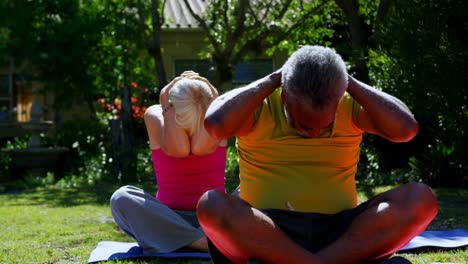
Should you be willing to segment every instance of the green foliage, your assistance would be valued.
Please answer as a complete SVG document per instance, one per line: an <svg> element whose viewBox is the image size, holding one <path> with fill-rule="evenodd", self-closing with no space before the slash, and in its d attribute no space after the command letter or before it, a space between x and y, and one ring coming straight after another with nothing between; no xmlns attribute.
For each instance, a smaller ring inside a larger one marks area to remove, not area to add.
<svg viewBox="0 0 468 264"><path fill-rule="evenodd" d="M329 46L343 52L347 51L349 48L349 44L345 40L346 31L343 17L340 11L332 1L322 1L320 9L313 13L304 23L304 25L298 27L291 31L289 36L268 50L268 54L272 55L275 50L286 50L290 54L298 49L300 45L318 45Z"/></svg>
<svg viewBox="0 0 468 264"><path fill-rule="evenodd" d="M100 6L108 14L105 18L105 23L100 41L97 45L95 55L97 59L96 63L91 64L89 69L94 77L94 86L99 88L100 96L106 98L114 98L120 95L120 87L125 84L129 86L131 82L136 82L142 87L148 87L154 94L157 90L154 86L155 75L152 71L154 67L154 61L144 51L143 37L138 29L138 19L134 2L113 0L115 1L103 1Z"/></svg>
<svg viewBox="0 0 468 264"><path fill-rule="evenodd" d="M381 1L380 1L359 0L359 15L363 16L364 17L364 21L366 25L373 26L376 19L377 13L378 8Z"/></svg>
<svg viewBox="0 0 468 264"><path fill-rule="evenodd" d="M410 146L406 144L406 153L401 153L402 147L401 145L394 143L390 143L385 140L372 135L365 135L361 147L361 151L360 160L355 178L359 185L363 184L372 186L401 184L413 182L422 182L421 176L418 171L412 168L407 165ZM381 152L383 148L386 152Z"/></svg>
<svg viewBox="0 0 468 264"><path fill-rule="evenodd" d="M45 83L44 90L54 90L56 106L64 106L77 101L89 101L95 91L91 85L94 78L89 74L88 67L89 63L96 61L93 53L100 37L102 19L95 4L89 4L87 9L83 9L78 0L62 1L49 0L33 1L21 0L17 1L4 1L0 12L2 19L2 30L8 33L1 46L17 66L27 63L23 69L26 74L35 74L34 79Z"/></svg>
<svg viewBox="0 0 468 264"><path fill-rule="evenodd" d="M99 94L117 93L122 83L129 83L129 80L145 83L152 83L155 77L151 71L153 63L150 57L142 55L142 39L138 31L138 21L134 8L129 1L87 1L71 0L67 1L47 0L38 1L14 0L4 0L0 6L0 50L18 65L28 62L23 70L28 74L34 74L34 79L45 84L44 91L53 91L55 100L55 106L58 110L73 103L85 101L90 109L94 114L93 103Z"/></svg>
<svg viewBox="0 0 468 264"><path fill-rule="evenodd" d="M151 158L151 151L149 147L149 142L144 142L147 143L143 145L138 148L137 153L137 180L139 183L146 182L150 182L154 184L155 178L152 159Z"/></svg>
<svg viewBox="0 0 468 264"><path fill-rule="evenodd" d="M21 137L16 137L11 140L13 141L8 140L6 143L5 148L8 149L26 149L28 146L28 142L30 141L31 137L28 135Z"/></svg>
<svg viewBox="0 0 468 264"><path fill-rule="evenodd" d="M89 185L101 180L111 180L113 176L110 174L109 149L108 128L106 125L94 120L77 120L79 119L64 123L60 126L55 139L57 145L68 147L69 151L66 158L65 164L67 165L64 173L67 179L73 179L74 175L83 175Z"/></svg>
<svg viewBox="0 0 468 264"><path fill-rule="evenodd" d="M204 15L191 12L207 35L208 54L203 54L205 58L211 59L216 66L216 76L213 82L216 86L231 80L236 66L242 61L257 56L261 56L266 53L270 54L279 47L290 49L297 49L299 44L303 44L302 40L298 43L296 42L301 33L307 31L309 36L314 36L313 40L317 40L322 36L331 35L330 30L323 26L332 21L328 17L324 18L321 12L327 12L330 7L330 1L321 2L317 1L251 1L247 0L226 2L222 0L211 1ZM184 1L189 8L188 1Z"/></svg>
<svg viewBox="0 0 468 264"><path fill-rule="evenodd" d="M465 133L468 122L465 61L468 54L466 38L468 25L466 18L466 0L439 1L393 0L390 12L385 18L377 15L383 1L359 0L357 13L364 23L362 30L370 35L363 47L369 48L367 60L372 84L404 101L410 108L421 126L418 136L409 144L395 144L373 137L365 137L361 160L368 160L367 167L361 166L357 178L367 183L402 182L420 180L431 184L457 186L468 183L468 167L466 163L467 142ZM119 98L121 87L136 82L141 87L147 87L152 100L156 101L159 87L155 87L154 61L146 52L148 46L139 28L138 9L146 19L146 34L152 33L153 25L150 1L133 1L103 0L91 1L69 0L65 1L53 0L30 1L26 0L1 0L0 6L0 65L8 65L11 59L18 66L26 62L23 66L24 73L33 74L33 80L45 83L45 91L53 91L56 111L67 107L73 102L84 103L99 118L104 111L94 109L97 98ZM356 64L348 37L352 36L348 27L349 21L334 1L224 1L218 0L209 5L206 15L200 15L199 21L208 35L209 54L203 55L218 64L219 81L229 80L237 63L265 53L270 54L279 49L292 52L301 44L319 44L334 47L351 66ZM61 124L57 139L43 138L48 145L59 145L69 147L66 175L62 181L71 186L103 180L115 181L119 178L111 173L109 133L107 121L103 117L100 122L78 121L79 125ZM138 162L138 182L152 175L145 134L143 123L139 119L135 124L136 145ZM234 148L228 152L227 180L237 179L238 170ZM2 174L9 169L8 160L4 156L0 160ZM27 140L19 139L8 146L25 148ZM86 170L87 177L78 180Z"/></svg>
<svg viewBox="0 0 468 264"><path fill-rule="evenodd" d="M9 181L13 180L12 179L11 170L11 158L5 153L1 151L0 152L0 182ZM2 192L3 191L0 185L0 192Z"/></svg>
<svg viewBox="0 0 468 264"><path fill-rule="evenodd" d="M239 160L237 155L237 151L236 147L232 146L228 146L227 149L227 160L226 164L225 173L227 177L238 177L239 173L239 168L238 164Z"/></svg>
<svg viewBox="0 0 468 264"><path fill-rule="evenodd" d="M16 181L15 188L18 190L24 190L33 189L37 187L41 187L53 184L54 180L54 176L52 172L48 172L44 178L44 176L30 175L31 174L24 175L22 179L18 181Z"/></svg>
<svg viewBox="0 0 468 264"><path fill-rule="evenodd" d="M106 182L115 183L120 181L119 175L114 174L112 166L112 151L109 127L107 122L102 122L105 120L73 120L61 125L56 135L54 144L69 147L69 152L67 155L66 166L64 174L64 178L59 181L62 186L80 186L84 184L93 185L102 182ZM154 181L154 177L149 147L147 140L146 132L140 127L141 134L136 137L142 139L136 142L135 149L137 160L137 166L136 181L141 182L150 179Z"/></svg>
<svg viewBox="0 0 468 264"><path fill-rule="evenodd" d="M113 172L118 179L125 182L138 180L139 174L135 171L137 155L135 151L139 146L140 135L146 132L141 118L147 106L154 103L158 89L154 87L155 76L153 70L155 61L144 51L146 47L139 26L138 10L148 10L147 8L139 9L139 5L133 1L103 1L102 6L110 15L106 17L105 34L103 34L98 46L100 62L92 65L90 69L95 77L94 85L102 89L99 98L104 98L114 105L117 98L119 104L116 108L117 113L112 114L119 117L120 130L119 135L120 143L114 142L114 149L118 149L114 162L118 161L119 166L115 165ZM99 111L98 115L102 118L107 111ZM121 172L117 174L117 166ZM128 92L128 96L122 95ZM154 100L150 104L149 100Z"/></svg>
<svg viewBox="0 0 468 264"><path fill-rule="evenodd" d="M371 57L371 65L373 72L373 79L387 91L401 99L411 108L421 127L418 136L413 140L410 158L411 168L419 174L425 182L440 186L459 186L463 184L468 184L468 168L466 162L466 151L468 147L465 134L468 127L468 114L465 61L468 56L466 37L468 25L466 18L466 1L461 0L447 1L402 1L394 1L392 13L382 31L379 47ZM382 149L382 154L387 150Z"/></svg>
<svg viewBox="0 0 468 264"><path fill-rule="evenodd" d="M225 171L226 183L226 189L229 193L236 189L238 187L239 183L239 163L238 165L239 160L237 155L237 151L236 147L232 146L228 146L227 149L227 158Z"/></svg>

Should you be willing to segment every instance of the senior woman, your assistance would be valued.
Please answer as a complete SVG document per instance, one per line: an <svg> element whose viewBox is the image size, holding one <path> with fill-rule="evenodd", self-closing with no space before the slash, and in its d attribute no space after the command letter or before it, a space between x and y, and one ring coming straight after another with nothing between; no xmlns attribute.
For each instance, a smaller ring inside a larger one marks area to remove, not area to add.
<svg viewBox="0 0 468 264"><path fill-rule="evenodd" d="M112 195L110 203L112 214L116 222L125 233L136 240L145 253L167 253L185 247L208 252L207 240L196 216L196 204L201 195L206 191L212 189L217 189L225 192L226 140L216 140L209 136L203 125L204 116L209 105L218 95L217 91L206 79L191 71L187 71L175 79L160 92L160 105L154 105L148 108L144 115L144 119L148 134L158 189L156 197L135 186L123 186Z"/></svg>

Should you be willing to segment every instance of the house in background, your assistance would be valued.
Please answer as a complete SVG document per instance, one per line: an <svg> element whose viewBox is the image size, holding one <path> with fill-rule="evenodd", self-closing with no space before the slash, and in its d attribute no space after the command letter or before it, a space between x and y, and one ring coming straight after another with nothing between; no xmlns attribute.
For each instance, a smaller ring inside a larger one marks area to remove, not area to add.
<svg viewBox="0 0 468 264"><path fill-rule="evenodd" d="M165 17L165 24L162 29L161 38L162 53L168 81L186 70L192 70L198 72L209 79L212 75L213 66L209 60L200 59L199 54L207 51L207 43L204 41L206 36L203 30L199 27L197 22L190 13L183 0L167 0L164 11ZM270 57L261 57L242 62L238 65L234 74L233 83L233 87L249 83L270 73L281 66L287 58L287 52L279 53L279 52ZM190 0L189 2L194 12L202 15L209 3L207 0Z"/></svg>
<svg viewBox="0 0 468 264"><path fill-rule="evenodd" d="M33 100L33 87L37 88L41 85L31 81L30 76L19 74L20 69L14 66L12 61L9 66L4 68L0 68L0 139L7 137L11 137L24 135L25 131L20 125L21 122L27 122L31 120L30 111ZM44 104L45 96L38 96L34 99L41 101L41 104Z"/></svg>
<svg viewBox="0 0 468 264"><path fill-rule="evenodd" d="M161 38L161 44L163 60L168 81L186 70L193 70L210 79L213 74L213 65L207 59L200 59L200 54L207 51L207 45L204 32L192 16L182 0L167 0L165 7L165 23L162 29ZM46 120L54 120L54 113L46 109L53 109L47 106L52 103L52 94L39 95L33 91L39 88L41 84L32 82L30 77L20 74L21 67L12 62L0 68L0 140L24 134L25 132L21 127L20 123L30 121L30 109L34 99L41 104L43 110L42 117ZM287 58L287 53L278 53L271 57L259 57L240 63L237 67L232 84L233 88L248 83L266 75L281 66ZM205 0L190 0L191 8L198 13L203 13L210 2ZM79 105L71 107L69 117L78 115L89 116L87 108ZM67 113L62 116L67 119Z"/></svg>

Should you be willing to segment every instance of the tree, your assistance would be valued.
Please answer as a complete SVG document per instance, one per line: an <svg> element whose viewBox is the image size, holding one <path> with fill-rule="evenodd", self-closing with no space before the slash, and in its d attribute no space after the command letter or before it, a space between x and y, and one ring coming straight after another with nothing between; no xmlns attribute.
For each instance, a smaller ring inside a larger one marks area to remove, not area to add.
<svg viewBox="0 0 468 264"><path fill-rule="evenodd" d="M295 1L291 0L283 1L274 1L260 0L256 1L242 0L238 1L216 0L211 1L209 6L204 14L198 14L193 11L188 0L184 0L185 4L192 15L206 33L210 51L208 55L216 67L216 76L214 82L218 87L232 80L235 67L243 60L249 57L263 54L268 50L274 49L283 41L287 41L290 36L299 28L307 25L312 32L315 28L313 21L321 11L329 7L329 3L317 1Z"/></svg>
<svg viewBox="0 0 468 264"><path fill-rule="evenodd" d="M55 110L75 102L86 102L91 114L95 113L93 96L97 93L92 84L94 79L88 70L88 65L95 62L94 54L95 48L99 41L104 24L96 4L90 4L87 9L82 9L78 1L60 1L56 0L32 1L21 0L15 1L6 0L1 2L0 15L2 32L4 32L1 50L17 65L25 64L24 73L32 76L34 80L39 81L45 84L44 89L53 91L55 100L54 106Z"/></svg>
<svg viewBox="0 0 468 264"><path fill-rule="evenodd" d="M459 186L463 184L468 184L468 168L466 164L466 151L468 147L466 139L466 133L468 126L468 97L466 87L466 60L468 56L466 36L468 32L468 23L465 12L467 2L462 0L440 1L395 0L391 8L392 15L382 29L382 35L379 41L380 47L373 56L378 59L374 62L373 68L377 78L383 80L390 91L408 103L420 125L420 131L415 140L410 162L411 166L430 184L448 186Z"/></svg>
<svg viewBox="0 0 468 264"><path fill-rule="evenodd" d="M121 143L118 149L121 158L123 182L135 181L136 156L135 151L135 122L132 118L130 101L131 95L130 82L137 82L142 86L153 87L154 74L146 70L154 67L154 62L147 56L142 55L144 44L138 30L139 22L134 1L109 0L87 1L72 0L68 1L52 0L33 1L21 0L2 0L0 4L0 50L17 64L25 64L24 72L33 76L34 80L44 84L44 90L54 94L54 110L57 115L74 103L86 103L94 120L98 110L93 107L100 96L113 97L119 96L123 98L121 119L117 120L119 130L118 137Z"/></svg>
<svg viewBox="0 0 468 264"><path fill-rule="evenodd" d="M94 85L103 88L103 96L112 99L119 98L121 102L121 111L118 119L114 117L107 119L111 128L113 167L115 176L120 175L119 180L123 183L133 182L137 180L136 170L137 164L136 149L137 145L136 130L136 120L132 116L132 105L131 101L132 95L131 83L138 83L142 86L152 87L156 76L153 72L146 70L154 68L155 62L141 52L146 48L139 31L140 23L137 5L134 1L116 1L104 1L101 6L108 14L102 39L98 46L100 52L96 55L100 57L100 62L93 65L92 72L96 77Z"/></svg>
<svg viewBox="0 0 468 264"><path fill-rule="evenodd" d="M352 56L355 68L355 77L364 82L369 83L369 70L367 65L369 58L369 49L372 42L372 40L377 37L373 34L380 35L380 29L390 9L392 0L382 0L378 3L374 1L344 0L335 0L336 3L345 15L348 23L349 35L352 51Z"/></svg>
<svg viewBox="0 0 468 264"><path fill-rule="evenodd" d="M159 82L159 88L162 89L167 84L166 73L163 62L162 58L160 37L161 35L161 28L164 23L164 8L166 0L161 3L159 0L151 0L151 7L146 9L141 0L138 0L137 6L139 21L139 27L140 31L143 36L145 44L149 54L153 57L155 65L155 73L157 78ZM150 23L146 22L147 13L150 12L149 18Z"/></svg>

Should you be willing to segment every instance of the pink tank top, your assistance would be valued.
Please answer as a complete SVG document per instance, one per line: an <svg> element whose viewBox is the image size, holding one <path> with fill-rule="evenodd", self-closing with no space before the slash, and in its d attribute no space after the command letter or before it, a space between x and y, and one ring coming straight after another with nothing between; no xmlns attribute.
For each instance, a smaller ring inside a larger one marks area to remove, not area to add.
<svg viewBox="0 0 468 264"><path fill-rule="evenodd" d="M172 157L167 155L160 149L152 150L152 159L158 187L156 198L170 208L178 210L195 211L198 200L205 191L212 189L216 189L224 192L226 156L226 147L218 147L214 152L203 156L198 156L191 154L187 157L181 158Z"/></svg>

